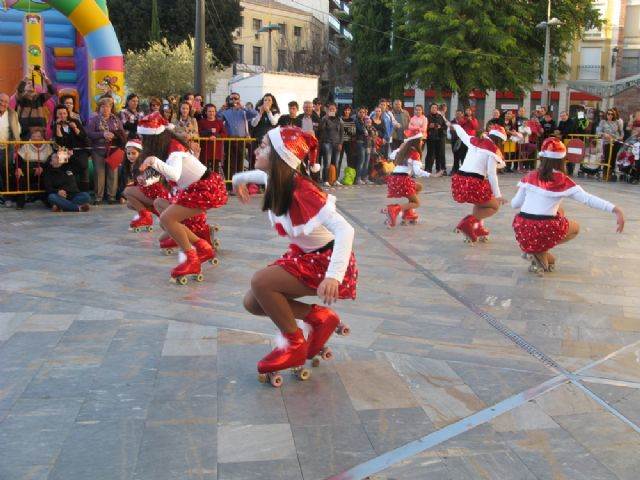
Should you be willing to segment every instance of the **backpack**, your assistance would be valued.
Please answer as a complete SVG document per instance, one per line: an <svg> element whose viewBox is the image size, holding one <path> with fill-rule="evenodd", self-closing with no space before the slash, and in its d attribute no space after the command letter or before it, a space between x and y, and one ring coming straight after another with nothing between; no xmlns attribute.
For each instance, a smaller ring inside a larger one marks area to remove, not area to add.
<svg viewBox="0 0 640 480"><path fill-rule="evenodd" d="M343 177L341 181L342 185L353 185L355 180L356 176L357 173L355 169L351 167L346 167L344 171Z"/></svg>

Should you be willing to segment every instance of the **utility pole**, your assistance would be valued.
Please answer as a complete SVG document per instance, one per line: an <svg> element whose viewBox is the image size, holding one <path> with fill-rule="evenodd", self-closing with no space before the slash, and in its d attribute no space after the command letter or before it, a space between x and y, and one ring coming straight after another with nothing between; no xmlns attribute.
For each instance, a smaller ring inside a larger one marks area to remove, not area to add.
<svg viewBox="0 0 640 480"><path fill-rule="evenodd" d="M195 43L194 82L195 92L206 96L205 87L205 65L206 61L205 50L205 0L196 0L195 31Z"/></svg>

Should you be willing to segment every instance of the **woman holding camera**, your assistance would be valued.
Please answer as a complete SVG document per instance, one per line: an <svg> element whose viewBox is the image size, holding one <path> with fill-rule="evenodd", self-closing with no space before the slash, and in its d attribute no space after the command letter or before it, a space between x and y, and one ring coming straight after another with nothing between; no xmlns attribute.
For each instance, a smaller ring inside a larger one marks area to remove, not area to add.
<svg viewBox="0 0 640 480"><path fill-rule="evenodd" d="M45 103L56 93L51 81L40 67L41 66L30 67L29 74L18 84L16 95L16 107L21 127L21 139L26 140L30 137L31 133L30 129L37 127L46 128L47 122L44 107ZM35 87L35 81L36 75L39 75L41 80L46 86L46 92L42 93L38 93Z"/></svg>
<svg viewBox="0 0 640 480"><path fill-rule="evenodd" d="M89 189L88 156L89 156L89 140L80 120L70 117L68 108L62 104L58 104L54 109L54 126L53 124L54 138L58 149L67 149L72 153L70 157L69 163L73 170L79 177L79 190L86 193Z"/></svg>

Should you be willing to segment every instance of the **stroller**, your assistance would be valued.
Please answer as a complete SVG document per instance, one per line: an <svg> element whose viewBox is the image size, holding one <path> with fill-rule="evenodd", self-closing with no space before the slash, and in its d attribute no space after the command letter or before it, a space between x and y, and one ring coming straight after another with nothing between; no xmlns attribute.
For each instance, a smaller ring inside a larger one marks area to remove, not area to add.
<svg viewBox="0 0 640 480"><path fill-rule="evenodd" d="M588 162L580 164L578 176L592 178L600 179L602 170L600 165L595 165L596 163L605 163L604 150L604 143L603 139L592 138L589 143L586 149L584 162Z"/></svg>
<svg viewBox="0 0 640 480"><path fill-rule="evenodd" d="M619 181L625 181L632 184L638 184L640 175L640 164L637 162L640 157L640 139L633 137L629 137L620 150L616 159L616 163L619 173L620 171Z"/></svg>

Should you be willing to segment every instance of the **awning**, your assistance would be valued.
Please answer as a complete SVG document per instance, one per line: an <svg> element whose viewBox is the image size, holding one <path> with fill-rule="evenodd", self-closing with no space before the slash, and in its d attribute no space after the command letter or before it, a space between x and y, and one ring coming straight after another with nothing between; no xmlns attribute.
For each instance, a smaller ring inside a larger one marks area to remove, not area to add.
<svg viewBox="0 0 640 480"><path fill-rule="evenodd" d="M609 98L619 94L628 89L635 87L640 87L640 74L628 77L622 79L610 82L577 80L579 81L569 81L568 84L571 89L603 97Z"/></svg>

